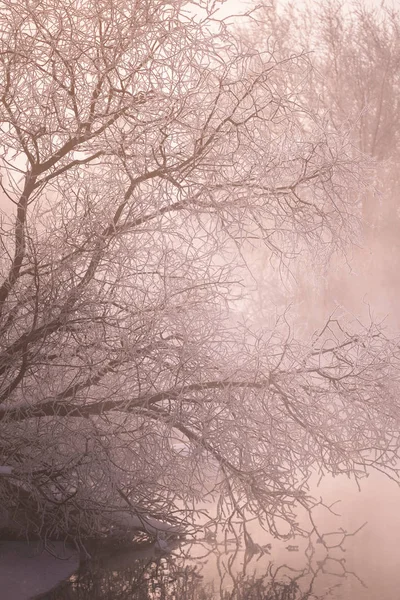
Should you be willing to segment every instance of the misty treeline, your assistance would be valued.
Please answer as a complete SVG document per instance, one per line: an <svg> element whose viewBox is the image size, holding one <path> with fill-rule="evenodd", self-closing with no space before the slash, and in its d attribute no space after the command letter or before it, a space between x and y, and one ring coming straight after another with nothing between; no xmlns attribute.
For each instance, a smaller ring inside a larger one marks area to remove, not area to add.
<svg viewBox="0 0 400 600"><path fill-rule="evenodd" d="M399 446L398 347L376 323L348 325L331 316L309 339L296 339L283 313L273 327L246 318L249 247L261 248L278 269L286 269L302 251L327 259L349 247L364 225L370 230L385 211L395 211L392 194L382 194L381 211L373 210L375 172L390 171L397 144L397 89L398 15L354 12L351 20L340 15L335 4L326 4L323 15L335 29L331 42L326 29L313 26L303 41L280 12L265 8L247 17L252 36L232 18L219 18L219 3L153 0L4 0L0 1L1 118L1 166L0 401L0 464L14 470L0 479L0 502L13 527L30 536L82 540L126 532L129 523L142 528L163 521L191 529L196 526L198 502L206 493L215 499L212 517L227 528L255 517L273 536L292 535L302 530L295 513L298 507L313 511L309 482L312 473L362 477L371 465L396 479ZM295 19L309 19L307 11Z"/></svg>
<svg viewBox="0 0 400 600"><path fill-rule="evenodd" d="M398 99L400 80L400 15L393 2L370 3L359 1L332 0L325 2L290 3L277 0L256 12L253 28L242 27L242 34L262 48L278 50L287 57L294 52L306 52L313 66L300 92L303 103L325 117L327 125L347 136L369 162L363 180L367 187L360 195L358 211L361 228L343 254L335 254L327 247L320 258L320 248L310 253L303 249L284 273L284 286L278 284L271 290L269 284L272 273L267 269L260 253L253 255L259 263L259 286L263 301L258 303L256 314L264 309L264 319L275 304L281 309L290 302L297 316L299 330L313 331L322 324L327 313L343 314L343 309L363 320L370 318L384 323L387 328L398 331L400 323L398 300L400 289L399 271L400 249L400 215L398 205L400 104Z"/></svg>

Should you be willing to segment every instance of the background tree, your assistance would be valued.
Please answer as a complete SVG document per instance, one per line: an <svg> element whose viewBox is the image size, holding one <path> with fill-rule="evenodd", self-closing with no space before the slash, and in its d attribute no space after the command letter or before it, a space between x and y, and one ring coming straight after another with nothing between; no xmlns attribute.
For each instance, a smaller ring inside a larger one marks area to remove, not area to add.
<svg viewBox="0 0 400 600"><path fill-rule="evenodd" d="M398 186L399 133L399 63L400 59L399 12L388 3L382 2L379 7L356 0L349 2L332 0L328 2L299 4L280 2L266 5L258 14L259 22L252 32L253 38L258 36L259 44L279 47L281 52L306 51L314 67L309 74L308 84L301 89L303 102L328 118L330 126L349 136L352 144L371 160L369 182L360 198L363 235L357 240L358 248L348 249L347 259L338 256L320 268L319 286L311 290L307 282L309 266L300 265L295 278L300 282L301 294L297 289L297 299L306 290L314 296L313 309L321 322L321 313L330 311L339 305L363 319L371 312L379 319L385 318L390 326L398 329L397 300L398 295L399 221L397 192ZM313 256L307 263L316 264Z"/></svg>
<svg viewBox="0 0 400 600"><path fill-rule="evenodd" d="M376 312L389 313L389 323L398 329L397 300L399 288L398 273L400 250L398 241L400 229L397 192L399 181L398 177L400 105L397 100L399 91L400 37L400 16L397 10L384 3L378 8L356 2L348 8L343 3L334 3L320 12L317 16L319 35L325 50L323 60L318 60L324 86L325 105L331 104L330 110L337 122L346 123L358 148L374 160L374 180L370 190L363 200L364 245L370 252L356 252L354 266L359 285Z"/></svg>
<svg viewBox="0 0 400 600"><path fill-rule="evenodd" d="M197 500L204 495L204 473L212 473L208 485L219 499L216 517L228 526L254 515L275 535L288 535L300 530L294 510L297 505L312 509L308 483L312 471L362 475L368 465L390 469L398 451L397 348L375 328L350 334L331 320L309 345L293 342L291 332L252 331L241 325L233 307L239 305L242 274L241 246L258 238L282 260L290 260L298 243L342 244L352 234L353 214L357 211L358 157L346 136L326 127L325 121L301 102L299 87L310 67L307 56L257 52L238 38L207 4L195 5L180 1L56 0L14 2L1 1L1 127L3 212L0 298L1 464L13 467L13 475L1 480L1 503L23 531L44 537L96 537L131 525L152 531L164 518L170 523L194 523Z"/></svg>

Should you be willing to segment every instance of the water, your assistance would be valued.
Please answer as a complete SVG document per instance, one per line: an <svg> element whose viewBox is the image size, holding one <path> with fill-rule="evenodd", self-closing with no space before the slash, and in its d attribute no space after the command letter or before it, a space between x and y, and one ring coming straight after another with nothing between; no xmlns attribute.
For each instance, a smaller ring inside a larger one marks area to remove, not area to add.
<svg viewBox="0 0 400 600"><path fill-rule="evenodd" d="M121 600L152 600L159 599L182 600L284 600L341 598L341 588L346 581L344 577L342 564L331 558L324 560L318 565L305 564L302 568L294 568L288 556L288 564L278 564L266 555L250 558L242 552L221 555L202 545L203 555L196 558L187 559L179 552L166 556L155 556L141 559L127 555L114 557L109 562L99 560L86 567L70 579L65 586L41 598L48 600L106 600L117 598ZM354 591L363 585L352 575L347 576L355 581L351 585L351 598L355 598ZM195 550L199 554L201 544Z"/></svg>
<svg viewBox="0 0 400 600"><path fill-rule="evenodd" d="M307 539L300 538L289 542L278 542L253 527L252 535L257 544L265 547L263 552L247 549L221 537L211 541L201 540L175 548L170 555L159 555L155 549L149 549L144 553L132 552L116 553L112 556L98 558L82 568L60 588L42 597L42 600L268 600L395 600L400 596L400 489L383 475L374 474L364 481L361 492L351 483L341 478L335 479L325 478L323 485L315 491L323 494L328 503L342 497L342 502L333 508L337 511L340 506L341 518L323 510L317 509L315 517L321 531L343 530L351 533L367 522L355 536L350 535L344 539L342 546L328 551L314 539L312 546ZM342 539L343 535L325 537L333 546Z"/></svg>

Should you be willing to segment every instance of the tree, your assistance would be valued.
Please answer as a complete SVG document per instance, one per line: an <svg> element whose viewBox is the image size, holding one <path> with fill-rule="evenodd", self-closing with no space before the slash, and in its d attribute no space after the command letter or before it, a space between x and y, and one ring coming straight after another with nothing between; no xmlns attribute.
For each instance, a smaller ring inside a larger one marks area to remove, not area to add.
<svg viewBox="0 0 400 600"><path fill-rule="evenodd" d="M333 2L318 11L314 19L322 53L317 59L320 81L321 96L337 122L351 128L353 139L361 151L373 159L373 186L364 196L362 205L363 211L364 239L369 251L356 254L355 271L359 273L359 285L363 285L368 299L378 312L390 314L390 322L398 329L397 302L399 288L398 271L400 254L398 241L400 228L397 195L398 184L399 134L400 105L397 100L399 92L400 30L400 16L398 10L383 2L379 9L356 1L347 6L340 2Z"/></svg>
<svg viewBox="0 0 400 600"><path fill-rule="evenodd" d="M155 0L124 1L4 0L0 3L1 43L2 190L6 207L2 214L2 282L0 286L1 464L13 468L11 476L1 478L1 503L27 534L79 540L135 524L147 530L160 520L187 525L196 518L196 501L204 495L204 473L214 473L207 487L220 498L217 518L228 525L254 515L276 536L299 531L294 506L312 507L308 484L312 471L362 475L368 465L389 469L398 450L398 406L395 393L397 350L375 327L355 335L331 321L309 346L294 342L290 331L256 332L240 325L235 308L241 297L241 246L246 240L261 239L280 259L289 260L297 242L339 244L350 234L357 203L359 160L347 138L327 129L319 117L298 101L297 89L311 65L305 55L282 57L248 48L218 16L214 5Z"/></svg>
<svg viewBox="0 0 400 600"><path fill-rule="evenodd" d="M358 315L371 311L382 318L389 314L389 323L398 329L397 304L398 293L399 221L397 194L398 185L399 107L397 100L399 92L400 26L399 11L388 3L382 2L379 8L359 0L348 2L332 0L322 3L309 2L298 5L280 2L265 5L258 14L258 26L242 34L259 39L259 46L275 44L281 52L308 51L313 66L308 83L302 90L303 102L323 114L329 115L330 125L341 131L346 131L352 142L370 161L370 185L366 187L360 199L363 235L358 242L359 247L351 252L345 265L342 256L329 263L329 274L325 266L320 277L320 296L324 296L325 310L332 310L335 304L343 305L350 311Z"/></svg>

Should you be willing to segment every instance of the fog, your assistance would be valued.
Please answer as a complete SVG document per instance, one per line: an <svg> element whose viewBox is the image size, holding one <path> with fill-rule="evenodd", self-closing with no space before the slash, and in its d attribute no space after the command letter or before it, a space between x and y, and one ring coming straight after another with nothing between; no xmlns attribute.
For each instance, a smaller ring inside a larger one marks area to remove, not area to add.
<svg viewBox="0 0 400 600"><path fill-rule="evenodd" d="M380 58L374 55L372 39L362 41L362 34L351 42L351 53L369 53L369 72L359 84L362 90L358 96L355 72L344 73L339 62L335 76L324 70L324 77L332 78L327 88L338 113L349 117L364 113L357 123L349 126L353 140L373 161L370 182L360 194L360 214L359 229L346 247L326 258L300 249L297 258L288 266L274 262L259 246L248 251L248 261L254 277L248 281L250 314L257 323L273 327L282 316L296 334L305 339L323 327L330 314L351 325L378 323L388 336L396 339L400 330L400 225L398 164L399 154L398 113L392 111L394 89L398 90L398 72L382 75L379 65ZM348 577L331 597L349 600L393 599L397 594L399 585L400 491L396 474L393 481L382 473L369 470L368 477L360 481L360 487L345 477L324 476L318 487L314 484L312 492L323 497L327 504L340 500L335 506L340 518L321 510L319 524L327 531L343 527L348 533L365 524L355 536L347 539L345 545L346 569L355 573L364 583L365 587L354 577ZM398 2L370 1L363 4L374 9L372 22L381 23L388 16L398 21L398 12L391 13L389 9L399 9ZM330 61L323 52L336 49L339 60L343 60L343 49L336 48L346 37L325 40L326 46L315 51L319 68L325 70ZM386 42L386 68L391 70L389 55L394 48L387 39L381 46L382 54ZM287 562L284 545L273 555L274 561ZM237 9L240 5L232 0L224 6L224 11ZM314 7L316 3L295 3L301 14L302 6ZM287 3L282 2L278 5L284 16ZM351 2L342 2L346 9L355 5ZM397 38L389 24L384 36L390 31ZM381 143L372 143L372 136ZM307 45L304 36L301 44Z"/></svg>
<svg viewBox="0 0 400 600"><path fill-rule="evenodd" d="M102 551L51 598L110 597L197 599L335 598L339 600L391 600L397 592L400 488L400 212L398 204L400 147L400 13L391 2L265 2L243 17L237 14L254 6L251 2L196 3L188 9L184 2L71 1L67 12L61 0L44 0L34 5L3 0L0 12L3 90L0 106L1 181L0 380L0 497L3 538L67 542L87 557L89 544ZM153 541L142 556L119 553L122 544ZM287 588L280 588L271 567L286 569ZM101 554L106 542L118 551ZM248 596L250 581L259 596Z"/></svg>

